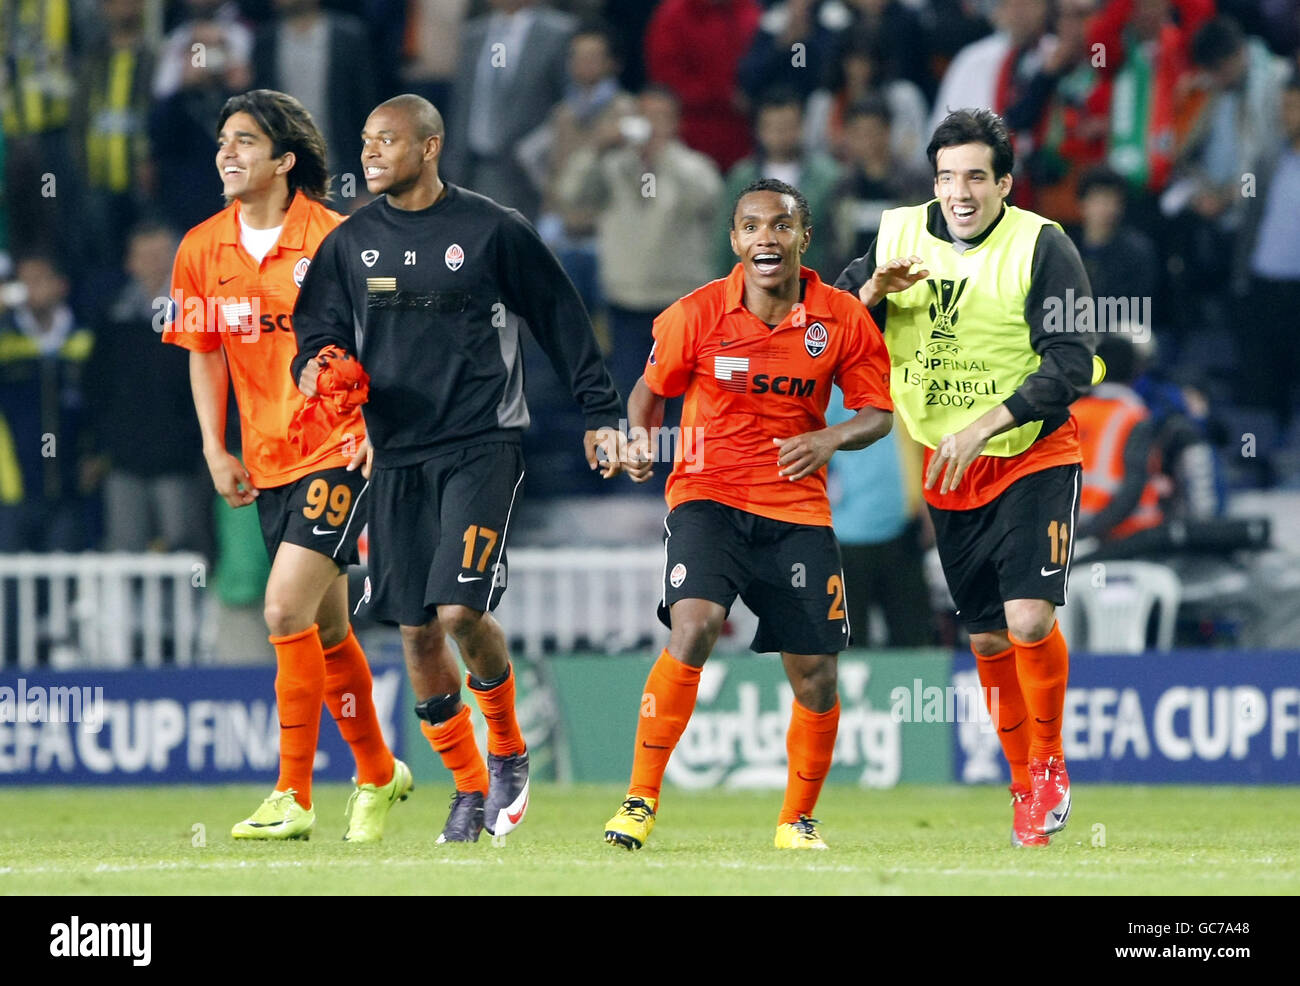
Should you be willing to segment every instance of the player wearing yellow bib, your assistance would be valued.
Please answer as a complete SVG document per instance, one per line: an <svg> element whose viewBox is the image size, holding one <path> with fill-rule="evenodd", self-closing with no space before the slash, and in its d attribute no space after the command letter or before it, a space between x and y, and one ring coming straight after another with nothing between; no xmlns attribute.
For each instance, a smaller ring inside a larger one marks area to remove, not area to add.
<svg viewBox="0 0 1300 986"><path fill-rule="evenodd" d="M897 414L926 452L924 489L946 578L976 656L980 679L1012 773L1013 845L1044 845L1069 817L1070 796L1060 737L1069 657L1053 611L1064 602L1079 492L1081 451L1069 405L1090 389L1095 341L1090 324L1075 320L1075 301L1092 295L1078 251L1054 221L1005 204L1012 185L1013 153L1004 122L989 110L960 110L949 115L936 130L927 151L935 172L935 199L924 205L885 211L875 243L843 272L835 287L857 292L883 330L891 362L891 393Z"/></svg>

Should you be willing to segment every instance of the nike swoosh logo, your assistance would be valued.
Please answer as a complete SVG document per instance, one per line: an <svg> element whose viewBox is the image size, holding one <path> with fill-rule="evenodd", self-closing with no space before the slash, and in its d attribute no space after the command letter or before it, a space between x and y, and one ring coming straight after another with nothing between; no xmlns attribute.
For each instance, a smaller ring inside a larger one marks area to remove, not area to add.
<svg viewBox="0 0 1300 986"><path fill-rule="evenodd" d="M314 525L312 533L316 535L325 535L337 533L337 529L322 529Z"/></svg>
<svg viewBox="0 0 1300 986"><path fill-rule="evenodd" d="M1044 565L1040 570L1040 574L1045 577L1056 574L1062 571L1062 568L1056 568L1049 570Z"/></svg>
<svg viewBox="0 0 1300 986"><path fill-rule="evenodd" d="M1059 716L1055 716L1047 719L1040 719L1035 716L1035 722L1040 724L1044 724L1052 722L1059 718Z"/></svg>
<svg viewBox="0 0 1300 986"><path fill-rule="evenodd" d="M1025 717L1021 717L1023 718L1016 724L1010 727L1003 727L999 730L1004 733L1008 732L1013 731L1023 725L1025 721Z"/></svg>
<svg viewBox="0 0 1300 986"><path fill-rule="evenodd" d="M733 343L739 341L736 339L729 339L725 340L721 340L720 344L723 348Z"/></svg>
<svg viewBox="0 0 1300 986"><path fill-rule="evenodd" d="M822 777L808 777L804 775L799 771L795 771L798 778L806 782L814 782L819 781L823 779Z"/></svg>
<svg viewBox="0 0 1300 986"><path fill-rule="evenodd" d="M1053 810L1051 813L1055 819L1059 822L1064 820L1068 812L1063 813Z"/></svg>
<svg viewBox="0 0 1300 986"><path fill-rule="evenodd" d="M517 824L523 816L527 808L530 795L526 795L524 802L517 813L514 813L507 811L507 817L511 824Z"/></svg>
<svg viewBox="0 0 1300 986"><path fill-rule="evenodd" d="M484 576L466 578L462 573L458 573L457 578L458 582L467 583L482 580Z"/></svg>
<svg viewBox="0 0 1300 986"><path fill-rule="evenodd" d="M304 728L305 724L301 724L287 725L282 722L280 724L280 728L283 729Z"/></svg>
<svg viewBox="0 0 1300 986"><path fill-rule="evenodd" d="M671 746L665 746L650 744L643 741L642 746L647 749L666 750L671 749Z"/></svg>
<svg viewBox="0 0 1300 986"><path fill-rule="evenodd" d="M233 275L228 277L223 278L219 278L218 285L223 285L235 279L239 275Z"/></svg>

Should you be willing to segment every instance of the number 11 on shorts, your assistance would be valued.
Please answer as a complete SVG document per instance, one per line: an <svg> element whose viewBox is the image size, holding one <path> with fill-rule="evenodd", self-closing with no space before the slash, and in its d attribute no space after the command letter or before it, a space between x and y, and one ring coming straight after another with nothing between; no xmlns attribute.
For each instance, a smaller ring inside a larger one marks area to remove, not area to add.
<svg viewBox="0 0 1300 986"><path fill-rule="evenodd" d="M488 528L475 525L469 525L463 535L463 541L465 546L462 561L462 569L474 569L480 572L484 572L493 549L497 543L499 532ZM472 563L476 541L481 537L485 543L476 566Z"/></svg>
<svg viewBox="0 0 1300 986"><path fill-rule="evenodd" d="M1048 524L1048 533L1051 557L1051 564L1065 564L1068 557L1069 535L1069 526L1064 522L1053 520Z"/></svg>

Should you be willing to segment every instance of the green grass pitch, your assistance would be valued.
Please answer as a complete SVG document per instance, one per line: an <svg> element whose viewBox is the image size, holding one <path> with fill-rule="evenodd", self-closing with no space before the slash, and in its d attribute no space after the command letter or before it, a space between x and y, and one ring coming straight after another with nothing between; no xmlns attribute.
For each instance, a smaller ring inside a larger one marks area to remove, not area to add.
<svg viewBox="0 0 1300 986"><path fill-rule="evenodd" d="M1300 893L1300 788L1075 786L1075 805L1069 828L1045 850L1013 850L1008 843L1011 812L1002 789L914 786L882 791L827 788L818 809L830 853L779 853L771 845L780 794L667 792L657 827L644 851L632 854L602 843L603 824L623 797L618 788L536 786L527 822L503 844L436 845L450 791L424 784L393 810L383 844L355 847L342 842L347 786L319 785L315 793L318 824L310 843L235 843L228 830L266 795L262 787L52 788L5 789L0 796L0 894L783 894L1136 894L1191 895Z"/></svg>

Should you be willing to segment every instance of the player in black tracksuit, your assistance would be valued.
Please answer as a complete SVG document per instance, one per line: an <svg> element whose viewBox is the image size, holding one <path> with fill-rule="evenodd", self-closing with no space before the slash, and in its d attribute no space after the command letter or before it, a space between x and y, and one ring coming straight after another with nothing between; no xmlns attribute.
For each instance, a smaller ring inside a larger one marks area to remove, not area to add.
<svg viewBox="0 0 1300 986"><path fill-rule="evenodd" d="M514 683L501 628L490 615L506 585L505 548L510 518L524 476L519 436L529 421L524 395L519 326L525 321L586 414L586 458L608 478L621 469L618 427L622 404L605 367L586 312L560 264L521 215L471 191L442 182L436 171L443 141L442 121L431 103L408 94L379 105L365 123L362 162L369 191L382 194L323 240L302 284L292 321L300 350L291 370L304 393L314 393L321 349L332 344L357 357L370 376L370 396L364 410L369 446L357 454L371 475L370 530L371 607L378 618L400 624L406 659L426 735L456 778L457 792L441 841L476 841L480 827L500 836L520 823L527 804L527 756L514 714ZM488 780L460 699L459 668L444 638L451 632L471 673L469 682L489 724Z"/></svg>

